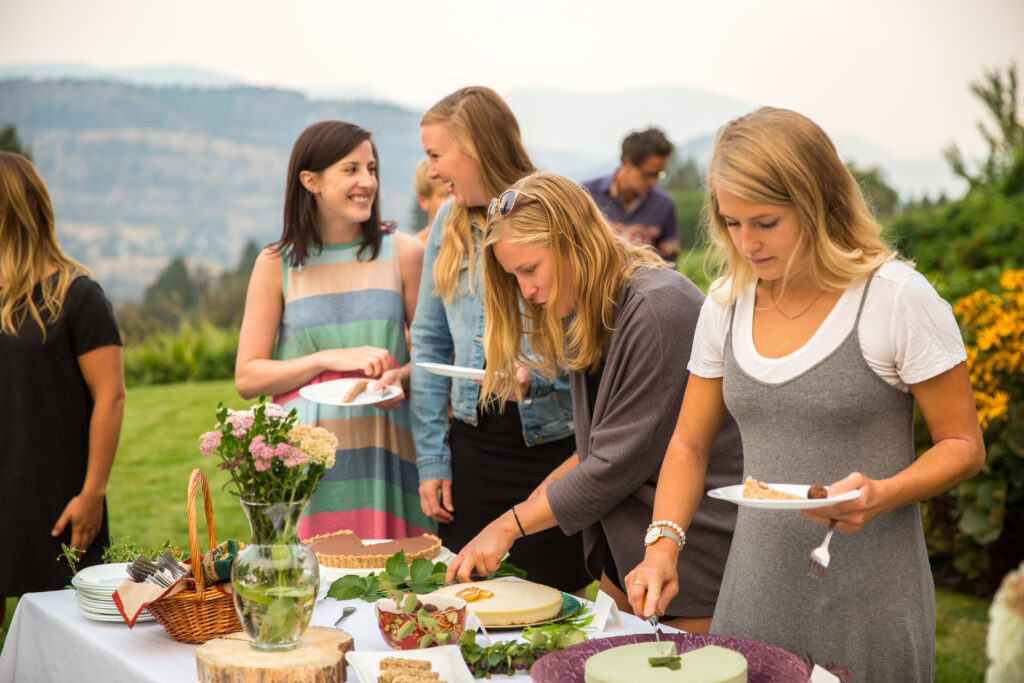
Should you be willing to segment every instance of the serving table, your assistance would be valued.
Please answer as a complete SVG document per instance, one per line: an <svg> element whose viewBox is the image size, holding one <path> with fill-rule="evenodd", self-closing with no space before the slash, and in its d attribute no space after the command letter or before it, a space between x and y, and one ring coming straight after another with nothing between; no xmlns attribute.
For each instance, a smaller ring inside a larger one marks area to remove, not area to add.
<svg viewBox="0 0 1024 683"><path fill-rule="evenodd" d="M3 650L0 654L0 682L35 683L42 681L74 681L87 683L198 681L195 654L198 646L173 641L156 622L138 624L130 631L123 622L104 622L88 619L79 612L74 590L28 593L19 600ZM318 602L310 625L331 626L347 604L358 609L341 627L354 637L355 651L383 651L388 650L377 628L373 605L357 599L344 601L325 599ZM611 622L597 637L653 632L648 622L628 614L621 614L621 624ZM512 639L521 636L522 631L502 629L489 633L493 641ZM354 667L347 668L349 681L359 681ZM528 674L519 671L513 680L531 680ZM486 644L482 636L478 636L478 643ZM505 674L494 680L507 680ZM582 602L593 610L593 603ZM662 626L664 632L675 630Z"/></svg>

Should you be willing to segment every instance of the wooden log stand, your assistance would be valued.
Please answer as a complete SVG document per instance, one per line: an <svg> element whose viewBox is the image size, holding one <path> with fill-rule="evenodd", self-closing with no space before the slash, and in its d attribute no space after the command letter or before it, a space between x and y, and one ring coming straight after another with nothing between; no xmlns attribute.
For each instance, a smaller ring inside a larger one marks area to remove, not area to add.
<svg viewBox="0 0 1024 683"><path fill-rule="evenodd" d="M353 649L353 637L341 629L310 626L303 635L302 642L296 649L280 652L263 652L252 648L245 632L236 632L207 642L195 650L199 680L204 683L343 683L346 679L345 654Z"/></svg>

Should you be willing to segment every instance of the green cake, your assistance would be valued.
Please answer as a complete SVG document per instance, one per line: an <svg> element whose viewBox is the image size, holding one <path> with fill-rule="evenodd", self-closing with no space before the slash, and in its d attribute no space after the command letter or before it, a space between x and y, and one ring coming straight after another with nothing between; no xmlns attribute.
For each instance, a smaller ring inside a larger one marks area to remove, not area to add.
<svg viewBox="0 0 1024 683"><path fill-rule="evenodd" d="M585 683L634 683L638 681L676 683L747 683L747 662L744 656L730 649L710 645L680 655L680 669L674 670L664 667L652 667L647 660L651 657L659 657L675 654L675 644L671 642L657 643L652 641L610 648L588 658L585 663Z"/></svg>

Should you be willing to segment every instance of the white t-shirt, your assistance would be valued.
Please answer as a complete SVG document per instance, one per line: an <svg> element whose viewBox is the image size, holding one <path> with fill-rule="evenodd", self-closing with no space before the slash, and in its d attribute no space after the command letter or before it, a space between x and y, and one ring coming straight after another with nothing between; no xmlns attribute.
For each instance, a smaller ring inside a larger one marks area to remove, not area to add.
<svg viewBox="0 0 1024 683"><path fill-rule="evenodd" d="M908 386L934 377L966 360L966 351L951 307L922 275L904 263L893 261L885 264L874 274L861 317L858 330L861 351L871 369L886 382L902 391L909 391ZM791 380L831 354L853 328L866 280L845 291L814 335L801 348L781 358L767 358L760 355L753 345L752 322L756 280L737 296L732 342L733 351L740 367L748 374L764 383L775 384ZM731 306L720 304L708 295L700 313L688 370L704 378L718 378L724 375L724 341L729 328Z"/></svg>

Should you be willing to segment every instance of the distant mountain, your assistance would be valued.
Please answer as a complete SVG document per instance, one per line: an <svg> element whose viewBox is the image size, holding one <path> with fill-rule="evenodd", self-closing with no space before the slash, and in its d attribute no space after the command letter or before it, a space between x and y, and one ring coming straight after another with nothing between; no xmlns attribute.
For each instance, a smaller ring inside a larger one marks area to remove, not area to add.
<svg viewBox="0 0 1024 683"><path fill-rule="evenodd" d="M65 250L91 267L113 299L134 301L170 259L178 255L215 272L234 263L247 239L265 244L279 237L287 159L296 136L311 122L331 118L353 121L373 131L381 158L381 194L383 215L410 232L422 226L408 224L413 204L412 169L422 155L419 133L420 111L356 97L321 99L297 91L246 86L209 72L172 68L105 71L74 65L0 68L0 125L15 124L51 190ZM753 108L751 103L692 89L666 88L602 94L585 94L545 90L510 91L507 96L536 165L581 181L615 169L623 136L631 130L658 124L678 144L678 155L707 164L715 131L722 123ZM953 189L956 183L941 160L903 159L853 137L839 135L835 140L842 155L863 167L878 166L904 197Z"/></svg>
<svg viewBox="0 0 1024 683"><path fill-rule="evenodd" d="M413 200L411 185L412 168L422 155L418 134L419 114L386 103L314 101L297 92L249 87L211 88L155 87L100 80L19 80L0 81L0 125L15 124L53 195L63 248L92 268L113 299L138 300L145 286L176 254L216 272L235 261L249 238L268 244L280 235L287 159L296 136L310 123L332 117L353 121L373 131L381 157L381 193L383 217L407 224Z"/></svg>
<svg viewBox="0 0 1024 683"><path fill-rule="evenodd" d="M39 80L56 80L61 79L117 81L150 86L217 87L225 87L243 85L238 79L221 73L180 66L171 66L127 69L104 69L81 64L43 64L0 67L0 80L20 79Z"/></svg>

